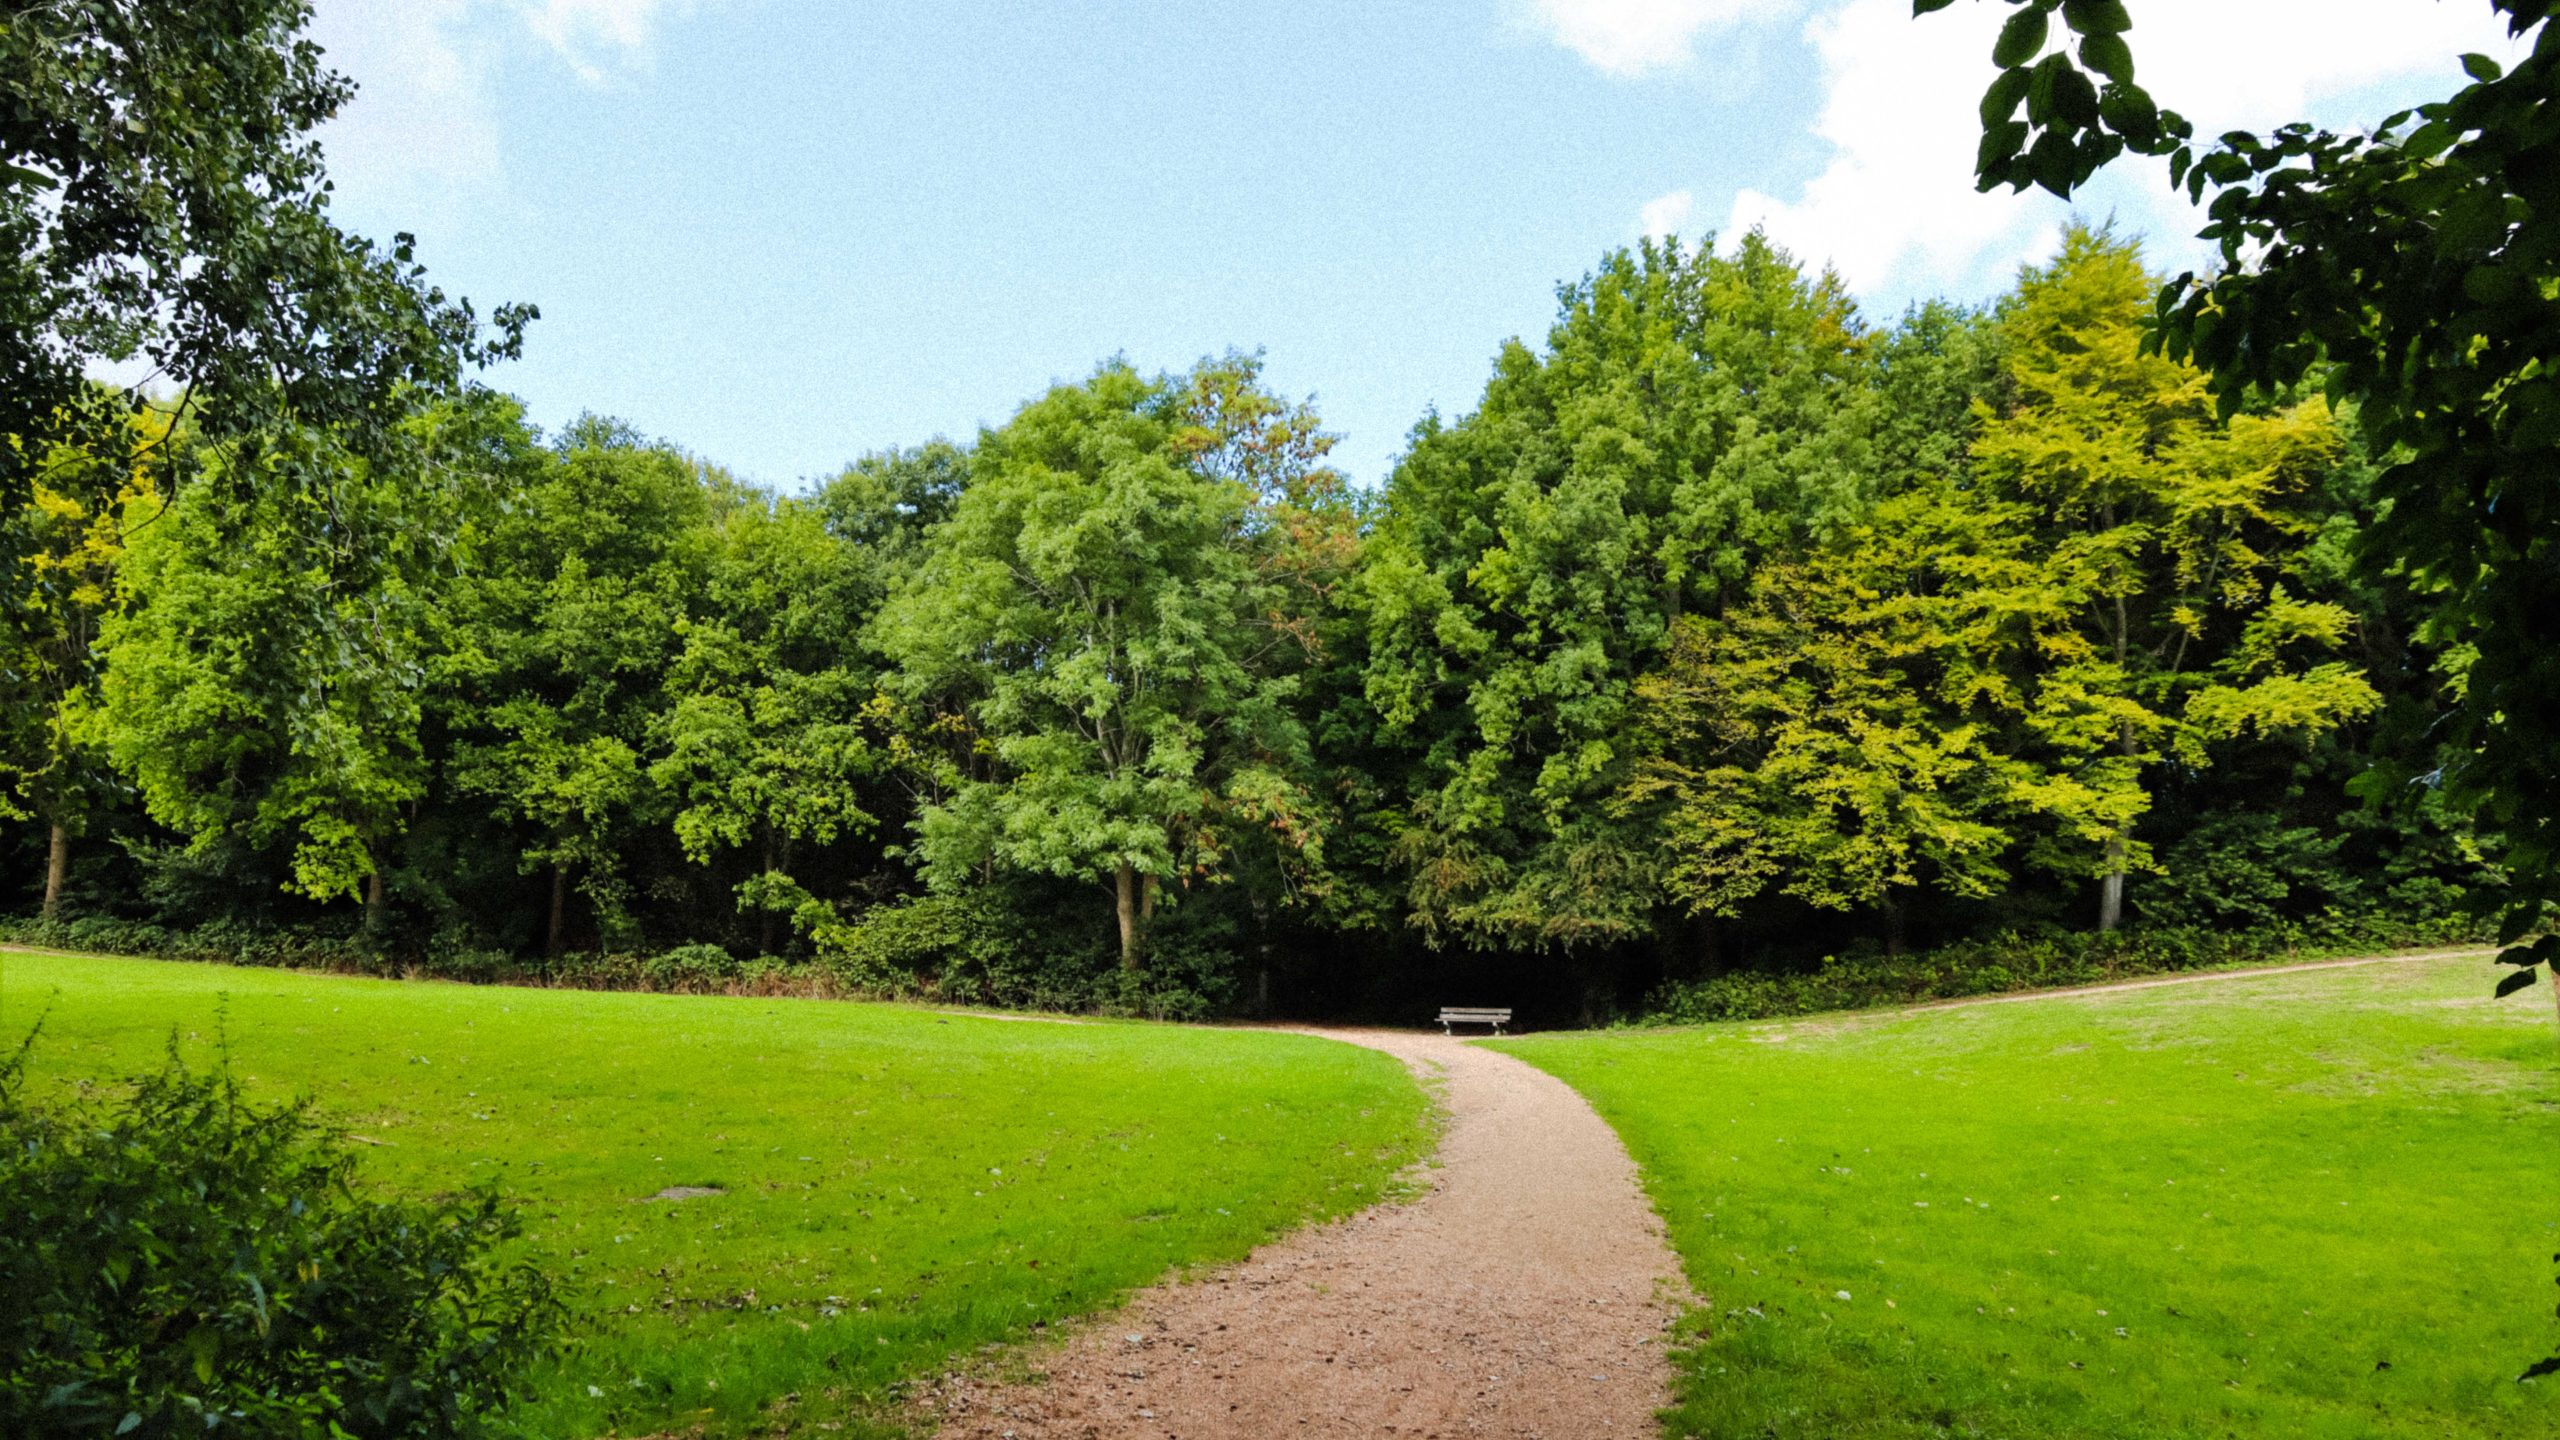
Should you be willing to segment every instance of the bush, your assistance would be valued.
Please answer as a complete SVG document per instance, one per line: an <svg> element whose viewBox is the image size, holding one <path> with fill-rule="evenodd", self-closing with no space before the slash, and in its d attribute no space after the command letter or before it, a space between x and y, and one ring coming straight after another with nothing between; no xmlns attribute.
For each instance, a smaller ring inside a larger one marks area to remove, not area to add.
<svg viewBox="0 0 2560 1440"><path fill-rule="evenodd" d="M113 1103L87 1099L48 1111L25 1097L23 1045L0 1076L0 1394L0 1433L18 1439L232 1435L318 1440L456 1437L477 1434L557 1336L563 1313L542 1273L498 1258L518 1222L489 1188L429 1203L370 1199L354 1191L352 1154L299 1103L266 1109L242 1099L227 1071L193 1072L173 1047L168 1064Z"/></svg>
<svg viewBox="0 0 2560 1440"><path fill-rule="evenodd" d="M740 962L722 946L706 943L686 944L649 957L641 964L641 975L648 988L685 993L724 989L739 976L743 968Z"/></svg>
<svg viewBox="0 0 2560 1440"><path fill-rule="evenodd" d="M941 1000L1021 1008L1195 1020L1217 1013L1234 995L1229 927L1195 920L1180 906L1160 911L1144 969L1126 972L1088 911L1059 913L1051 896L999 886L902 898L873 906L848 921L827 920L810 928L820 965L845 988L871 994L932 996Z"/></svg>
<svg viewBox="0 0 2560 1440"><path fill-rule="evenodd" d="M49 924L33 920L0 921L0 939L72 951L124 954L269 967L379 973L389 968L382 954L349 930L271 928L218 919L186 931L105 916L85 916Z"/></svg>
<svg viewBox="0 0 2560 1440"><path fill-rule="evenodd" d="M1648 997L1641 1023L1677 1025L1768 1018L1899 1005L2025 990L2094 984L2146 975L2285 961L2313 955L2490 940L2478 920L2449 918L2412 921L2331 913L2311 922L2234 930L2176 927L2100 934L2088 932L2012 933L1958 943L1919 955L1824 958L1813 970L1774 972L1745 971L1663 986Z"/></svg>

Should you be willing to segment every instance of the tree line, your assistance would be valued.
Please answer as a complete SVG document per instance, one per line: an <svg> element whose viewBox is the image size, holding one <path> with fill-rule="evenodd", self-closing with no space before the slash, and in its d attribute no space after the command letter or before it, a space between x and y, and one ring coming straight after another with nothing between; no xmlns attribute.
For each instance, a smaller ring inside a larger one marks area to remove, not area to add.
<svg viewBox="0 0 2560 1440"><path fill-rule="evenodd" d="M2201 372L2143 346L2155 280L2127 239L2083 227L1990 306L1925 305L1883 324L1755 233L1725 248L1645 241L1565 287L1544 344L1506 343L1472 411L1424 418L1381 489L1352 487L1312 404L1273 394L1246 353L1155 376L1114 360L974 437L873 454L799 493L770 492L622 423L589 417L545 435L506 396L473 385L410 386L397 419L353 445L344 426L273 419L214 436L146 404L126 444L57 443L15 517L24 595L6 629L8 872L30 912L349 931L388 952L495 964L703 946L980 998L1099 1004L1143 991L1229 1004L1347 1003L1422 982L1541 986L1601 1010L1662 979L2020 930L2297 924L2346 913L2449 914L2492 859L2438 800L2434 727L2460 690L2465 652L2417 633L2410 599L2352 564L2384 456L2313 381L2222 409Z"/></svg>

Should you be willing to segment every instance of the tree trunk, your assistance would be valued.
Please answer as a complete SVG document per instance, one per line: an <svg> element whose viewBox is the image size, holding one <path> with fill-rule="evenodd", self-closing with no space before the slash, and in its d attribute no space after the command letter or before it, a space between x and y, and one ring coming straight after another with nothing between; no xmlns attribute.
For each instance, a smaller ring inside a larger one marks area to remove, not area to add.
<svg viewBox="0 0 2560 1440"><path fill-rule="evenodd" d="M568 872L565 863L556 863L553 871L546 941L546 956L556 960L561 955L564 937L568 890Z"/></svg>
<svg viewBox="0 0 2560 1440"><path fill-rule="evenodd" d="M1697 978L1712 978L1725 972L1722 951L1722 928L1714 915L1702 913L1693 917L1692 922L1695 940L1693 954Z"/></svg>
<svg viewBox="0 0 2560 1440"><path fill-rule="evenodd" d="M363 931L368 939L379 939L386 926L386 916L382 867L377 859L368 878L364 904Z"/></svg>
<svg viewBox="0 0 2560 1440"><path fill-rule="evenodd" d="M69 861L69 835L66 827L59 823L50 825L46 878L41 913L42 922L48 925L58 922L61 912L62 894L67 881Z"/></svg>
<svg viewBox="0 0 2560 1440"><path fill-rule="evenodd" d="M1132 865L1124 862L1117 866L1115 877L1115 907L1120 939L1120 958L1123 969L1132 972L1140 971L1143 934L1139 879Z"/></svg>
<svg viewBox="0 0 2560 1440"><path fill-rule="evenodd" d="M771 955L773 950L774 913L769 904L761 908L759 924L759 955ZM768 828L764 850L764 869L767 877L779 870L780 864L776 835Z"/></svg>
<svg viewBox="0 0 2560 1440"><path fill-rule="evenodd" d="M2097 888L2097 934L2110 936L2125 919L2125 858L2128 849L2121 829L2114 835L2107 835L2107 874ZM2132 756L2132 725L2118 725L2115 729L2115 751L2129 760ZM2119 634L2115 646L2115 664L2125 664L2125 642ZM2126 601L2117 596L2117 623L2121 623Z"/></svg>
<svg viewBox="0 0 2560 1440"><path fill-rule="evenodd" d="M2102 878L2099 905L2098 928L2101 933L2111 933L2118 929L2121 923L2126 873L2126 844L2122 835L2109 838L2106 849L2108 869Z"/></svg>
<svg viewBox="0 0 2560 1440"><path fill-rule="evenodd" d="M1602 1005L1602 979L1595 961L1589 955L1576 955L1573 966L1578 992L1578 1024L1585 1029L1595 1028L1603 1022Z"/></svg>
<svg viewBox="0 0 2560 1440"><path fill-rule="evenodd" d="M1883 904L1885 927L1886 954L1890 957L1902 957L1908 953L1908 902L1898 895L1887 897Z"/></svg>
<svg viewBox="0 0 2560 1440"><path fill-rule="evenodd" d="M1270 996L1271 960L1273 948L1270 938L1271 928L1266 908L1259 896L1250 900L1249 905L1257 941L1255 949L1255 970L1249 1011L1256 1019L1268 1019L1271 1013Z"/></svg>

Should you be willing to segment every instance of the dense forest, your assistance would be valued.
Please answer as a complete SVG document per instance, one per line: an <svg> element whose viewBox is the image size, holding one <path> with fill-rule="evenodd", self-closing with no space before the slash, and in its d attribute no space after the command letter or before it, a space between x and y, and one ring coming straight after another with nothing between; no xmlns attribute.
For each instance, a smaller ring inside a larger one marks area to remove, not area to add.
<svg viewBox="0 0 2560 1440"><path fill-rule="evenodd" d="M547 434L495 390L422 386L359 448L329 424L277 422L206 436L168 402L135 409L131 445L57 448L13 521L25 595L0 636L0 901L32 926L250 952L299 945L447 975L755 984L816 976L846 990L1160 1013L1356 1011L1489 996L1558 1020L1624 1014L1708 976L1803 973L1826 958L2113 933L2434 934L2493 873L2471 832L2439 805L2435 733L2464 667L2352 560L2384 455L2312 385L2223 413L2201 373L2144 345L2157 280L2129 240L2083 227L1988 308L1932 304L1883 322L1755 233L1723 248L1645 241L1564 287L1545 343L1506 342L1472 411L1423 417L1382 489L1348 484L1313 405L1273 394L1243 352L1157 376L1112 360L974 437L869 455L797 493L768 492L622 421L589 417Z"/></svg>

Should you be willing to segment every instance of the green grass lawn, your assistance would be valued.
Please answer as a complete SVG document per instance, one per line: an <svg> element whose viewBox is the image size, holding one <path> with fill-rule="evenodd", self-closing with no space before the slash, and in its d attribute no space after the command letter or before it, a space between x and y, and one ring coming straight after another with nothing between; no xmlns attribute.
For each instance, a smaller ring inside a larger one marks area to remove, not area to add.
<svg viewBox="0 0 2560 1440"><path fill-rule="evenodd" d="M522 1421L528 1434L557 1437L702 1425L718 1435L777 1421L867 1425L891 1386L961 1351L1094 1309L1180 1265L1238 1257L1279 1229L1372 1202L1428 1141L1425 1098L1397 1063L1375 1052L1282 1034L1107 1023L1074 1025L935 1014L914 1008L785 1000L671 997L403 983L173 963L23 954L0 955L0 1025L11 1040L50 1005L33 1068L39 1084L123 1076L153 1066L174 1025L191 1057L207 1058L224 1004L235 1068L259 1093L311 1093L329 1117L367 1139L366 1178L398 1192L437 1192L491 1174L528 1212L531 1248L569 1285L582 1339ZM645 1199L668 1186L720 1186L726 1194L670 1204Z"/></svg>
<svg viewBox="0 0 2560 1440"><path fill-rule="evenodd" d="M2489 1001L2500 967L2471 958L2305 973L2030 1003L1667 1031L1538 1036L1500 1045L1577 1086L1625 1137L1700 1294L1668 1434L1704 1437L2501 1437L2560 1435L2560 1381L2513 1382L2556 1342L2552 1258L2560 1246L2560 1053L2547 989Z"/></svg>

